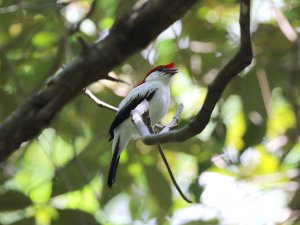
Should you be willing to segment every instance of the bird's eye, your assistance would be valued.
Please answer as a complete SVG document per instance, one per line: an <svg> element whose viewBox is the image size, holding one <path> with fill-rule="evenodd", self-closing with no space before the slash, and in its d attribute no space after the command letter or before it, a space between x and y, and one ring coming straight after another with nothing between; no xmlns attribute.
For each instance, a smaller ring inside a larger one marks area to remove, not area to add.
<svg viewBox="0 0 300 225"><path fill-rule="evenodd" d="M159 68L158 70L157 68L157 71L162 72L163 70L163 68Z"/></svg>

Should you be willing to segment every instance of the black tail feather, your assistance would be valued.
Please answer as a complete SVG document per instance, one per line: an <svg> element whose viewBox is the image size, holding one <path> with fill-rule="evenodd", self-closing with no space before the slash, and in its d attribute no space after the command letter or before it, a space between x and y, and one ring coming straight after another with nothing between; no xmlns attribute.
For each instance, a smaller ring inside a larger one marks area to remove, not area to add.
<svg viewBox="0 0 300 225"><path fill-rule="evenodd" d="M108 184L109 188L111 188L115 180L115 178L117 170L120 157L119 154L119 147L120 137L119 137L116 144L113 155L110 166L107 182L107 186Z"/></svg>

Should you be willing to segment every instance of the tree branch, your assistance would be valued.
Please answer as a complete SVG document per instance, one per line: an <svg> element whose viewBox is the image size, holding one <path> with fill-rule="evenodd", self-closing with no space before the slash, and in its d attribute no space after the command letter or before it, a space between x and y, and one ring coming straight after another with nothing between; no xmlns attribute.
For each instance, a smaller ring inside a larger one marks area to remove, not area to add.
<svg viewBox="0 0 300 225"><path fill-rule="evenodd" d="M131 115L132 121L138 130L141 136L146 133L154 133L154 131L152 127L151 128L151 123L149 115L149 104L147 100L145 100L139 104L135 109L131 111ZM189 203L193 202L188 198L185 195L178 184L173 174L166 157L164 154L161 144L157 144L158 149L161 157L166 167L172 182L178 192L185 201ZM183 104L180 104L178 109L170 124L164 128L161 132L166 132L177 123L179 117L181 113L183 108Z"/></svg>
<svg viewBox="0 0 300 225"><path fill-rule="evenodd" d="M197 1L195 0L149 0L139 7L130 11L117 20L111 29L107 37L84 51L68 64L56 76L52 78L48 85L23 102L13 113L0 124L0 161L2 161L23 143L37 136L51 121L56 113L73 98L81 92L84 87L93 82L100 79L107 79L107 74L115 67L119 65L134 53L143 48L164 30L174 22L183 16L186 11Z"/></svg>
<svg viewBox="0 0 300 225"><path fill-rule="evenodd" d="M240 47L238 51L234 57L222 68L208 88L208 91L204 103L202 107L198 113L195 118L190 121L189 124L179 129L171 131L165 133L153 134L149 134L142 137L143 142L148 145L160 143L173 142L181 142L186 140L202 132L208 123L210 119L213 110L215 106L219 100L224 90L231 80L235 77L249 65L250 65L253 57L251 40L250 33L250 0L240 0L240 17L239 21L240 25L241 42Z"/></svg>
<svg viewBox="0 0 300 225"><path fill-rule="evenodd" d="M91 100L95 102L97 106L105 108L110 110L114 112L118 112L118 108L115 107L107 103L100 100L95 96L86 88L83 89L85 95L87 95Z"/></svg>

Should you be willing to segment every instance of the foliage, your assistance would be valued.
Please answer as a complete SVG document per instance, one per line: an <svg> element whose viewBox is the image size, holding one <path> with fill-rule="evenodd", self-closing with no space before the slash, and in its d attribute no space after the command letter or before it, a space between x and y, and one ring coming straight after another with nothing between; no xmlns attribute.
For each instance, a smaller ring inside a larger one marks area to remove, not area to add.
<svg viewBox="0 0 300 225"><path fill-rule="evenodd" d="M146 146L140 141L132 142L122 155L116 183L111 190L106 187L106 177L111 157L111 145L107 140L107 132L114 115L111 111L99 108L84 95L80 95L64 108L50 125L36 139L26 143L1 166L0 182L0 224L170 224L300 224L298 215L300 195L298 174L300 162L299 123L299 57L300 2L283 0L265 1L253 0L252 25L255 59L251 67L232 82L214 112L211 121L203 133L183 143L170 143L163 146L170 164L180 184L193 200L193 204L186 204L173 188L165 168L155 146ZM93 15L81 21L90 10L92 2L87 0L47 2L39 0L23 1L14 0L6 1L1 0L0 5L0 120L4 120L21 102L44 85L46 80L79 52L80 48L76 37L80 36L91 43L105 37L115 19L134 6L136 1L98 0ZM154 65L163 64L173 60L180 70L173 80L171 89L173 100L170 110L162 122L169 123L180 101L185 105L179 126L187 123L197 113L203 102L209 82L234 53L239 43L238 18L238 5L236 1L204 0L199 2L181 19L164 32L145 49L131 57L111 74L134 84ZM102 100L116 106L131 87L127 85L108 81L100 81L91 85L90 89Z"/></svg>

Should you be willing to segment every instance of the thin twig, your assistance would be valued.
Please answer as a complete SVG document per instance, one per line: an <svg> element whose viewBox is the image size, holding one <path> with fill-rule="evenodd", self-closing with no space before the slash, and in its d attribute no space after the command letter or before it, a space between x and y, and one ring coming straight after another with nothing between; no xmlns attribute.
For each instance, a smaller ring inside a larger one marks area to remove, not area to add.
<svg viewBox="0 0 300 225"><path fill-rule="evenodd" d="M151 121L149 115L149 104L147 100L145 100L137 106L133 111L132 109L131 116L132 120L136 127L138 128L139 132L144 133L148 131L148 132L153 133L155 132L151 126ZM173 174L166 157L165 156L163 152L163 150L160 144L157 144L158 149L161 157L166 167L173 184L183 199L189 203L192 203L192 201L186 197L177 182ZM181 113L183 108L183 104L180 104L178 109L173 119L169 125L165 127L167 130L175 126ZM163 132L165 129L164 129L160 132ZM147 130L142 130L145 129Z"/></svg>
<svg viewBox="0 0 300 225"><path fill-rule="evenodd" d="M115 112L118 112L118 108L115 107L98 99L96 96L91 93L91 91L90 91L86 88L83 89L85 95L86 95L97 104L97 106L105 108Z"/></svg>
<svg viewBox="0 0 300 225"><path fill-rule="evenodd" d="M167 169L170 177L175 187L181 196L186 202L191 203L193 202L185 196L185 195L176 181L174 176L169 165L167 160L163 152L163 150L160 144L157 144L158 149L161 157L162 158Z"/></svg>
<svg viewBox="0 0 300 225"><path fill-rule="evenodd" d="M155 124L155 126L154 127L160 130L163 130L165 126L164 126L160 124Z"/></svg>
<svg viewBox="0 0 300 225"><path fill-rule="evenodd" d="M261 68L258 68L257 71L257 77L261 93L265 109L268 117L272 114L271 101L272 95L268 79L267 75L265 70Z"/></svg>
<svg viewBox="0 0 300 225"><path fill-rule="evenodd" d="M171 122L166 126L164 127L160 133L164 133L169 131L173 128L177 126L178 121L183 109L184 105L181 103L180 103L177 109L176 113L173 118Z"/></svg>
<svg viewBox="0 0 300 225"><path fill-rule="evenodd" d="M131 84L124 80L118 78L112 77L109 75L108 74L106 79L112 81L126 84L130 86L131 86Z"/></svg>

